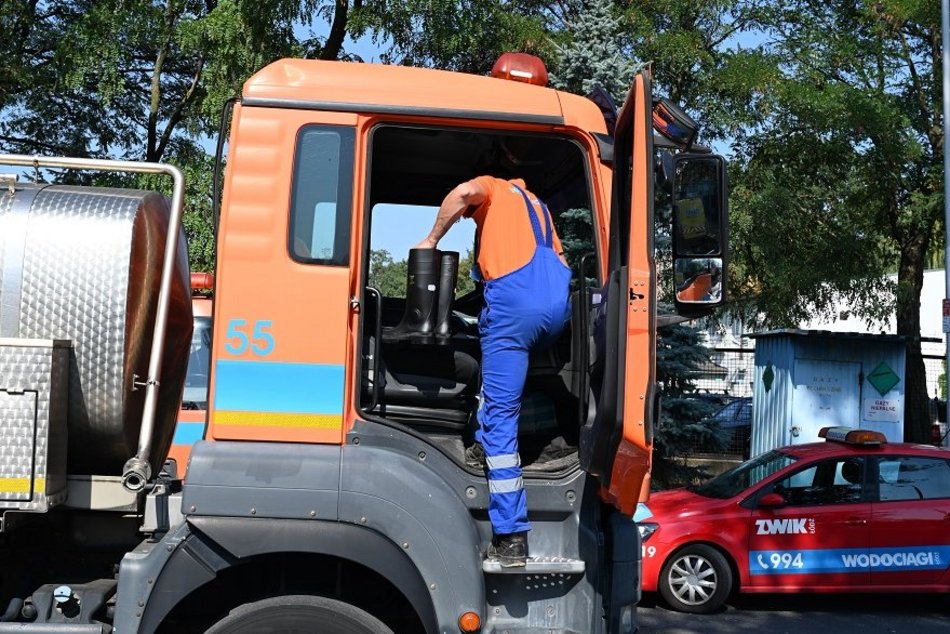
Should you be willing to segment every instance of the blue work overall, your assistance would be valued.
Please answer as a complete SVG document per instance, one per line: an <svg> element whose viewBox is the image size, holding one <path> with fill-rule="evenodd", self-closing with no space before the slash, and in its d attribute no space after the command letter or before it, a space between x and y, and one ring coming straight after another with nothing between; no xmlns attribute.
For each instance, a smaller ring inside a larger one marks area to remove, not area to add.
<svg viewBox="0 0 950 634"><path fill-rule="evenodd" d="M529 197L521 188L517 188L524 199L536 243L532 259L522 267L486 283L484 289L485 306L478 317L482 354L482 391L478 417L480 427L475 436L485 451L490 496L489 515L496 535L530 530L518 445L518 423L530 352L552 345L570 317L569 284L572 273L553 249L551 218L546 206L541 204L546 230L542 235L539 221Z"/></svg>

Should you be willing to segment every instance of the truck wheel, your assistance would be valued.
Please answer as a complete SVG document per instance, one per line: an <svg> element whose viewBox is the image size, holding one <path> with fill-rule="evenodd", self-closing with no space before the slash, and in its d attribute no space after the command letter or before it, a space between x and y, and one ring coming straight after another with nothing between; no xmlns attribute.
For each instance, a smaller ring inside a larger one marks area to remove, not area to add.
<svg viewBox="0 0 950 634"><path fill-rule="evenodd" d="M733 581L731 568L725 558L718 550L703 544L692 544L676 552L663 566L658 584L660 593L666 602L674 609L683 612L701 614L710 613L719 609L731 593Z"/></svg>
<svg viewBox="0 0 950 634"><path fill-rule="evenodd" d="M314 632L325 634L393 634L392 630L372 615L349 604L336 600L322 597L302 595L289 595L269 598L239 606L207 630L205 634L308 634Z"/></svg>

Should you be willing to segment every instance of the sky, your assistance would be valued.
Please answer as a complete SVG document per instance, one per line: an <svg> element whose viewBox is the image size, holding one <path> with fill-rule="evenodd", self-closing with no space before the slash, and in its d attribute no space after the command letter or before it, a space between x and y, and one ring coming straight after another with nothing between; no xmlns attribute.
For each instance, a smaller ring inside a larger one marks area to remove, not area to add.
<svg viewBox="0 0 950 634"><path fill-rule="evenodd" d="M436 207L401 205L376 205L373 210L372 222L371 249L386 249L396 261L407 258L409 249L427 236L431 229L438 211ZM472 220L462 219L448 231L437 247L444 251L458 251L462 257L473 245L475 224Z"/></svg>

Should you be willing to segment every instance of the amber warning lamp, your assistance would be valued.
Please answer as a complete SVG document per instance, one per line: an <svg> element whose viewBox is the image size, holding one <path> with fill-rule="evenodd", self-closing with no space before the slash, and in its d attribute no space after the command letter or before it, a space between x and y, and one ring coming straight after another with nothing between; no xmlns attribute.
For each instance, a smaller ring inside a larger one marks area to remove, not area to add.
<svg viewBox="0 0 950 634"><path fill-rule="evenodd" d="M524 53L513 53L509 52L501 55L495 63L490 73L492 77L517 81L539 86L546 86L548 81L548 74L542 60L536 56Z"/></svg>
<svg viewBox="0 0 950 634"><path fill-rule="evenodd" d="M190 274L192 292L203 290L211 290L214 286L214 276L212 273L204 272L194 272Z"/></svg>
<svg viewBox="0 0 950 634"><path fill-rule="evenodd" d="M481 626L479 614L469 611L462 614L459 618L458 623L460 631L464 633L474 633L479 631Z"/></svg>
<svg viewBox="0 0 950 634"><path fill-rule="evenodd" d="M836 426L824 427L820 429L818 434L819 438L823 438L827 441L833 441L856 445L878 445L887 443L886 436L881 432L870 430L856 429L848 427Z"/></svg>

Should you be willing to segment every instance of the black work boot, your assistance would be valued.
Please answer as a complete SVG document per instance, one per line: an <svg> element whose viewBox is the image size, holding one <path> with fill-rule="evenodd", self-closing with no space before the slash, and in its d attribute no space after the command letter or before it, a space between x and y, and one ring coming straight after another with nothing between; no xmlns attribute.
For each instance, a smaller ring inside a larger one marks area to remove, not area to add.
<svg viewBox="0 0 950 634"><path fill-rule="evenodd" d="M496 561L503 567L525 567L528 552L527 541L527 531L513 533L494 536L488 548L487 556L489 560Z"/></svg>
<svg viewBox="0 0 950 634"><path fill-rule="evenodd" d="M435 330L436 343L446 343L451 335L450 324L458 273L459 259L459 253L450 251L441 251L438 306Z"/></svg>
<svg viewBox="0 0 950 634"><path fill-rule="evenodd" d="M438 316L438 288L441 271L441 252L437 249L410 249L407 267L407 285L405 310L402 320L397 326L384 329L382 334L384 342L393 342L434 343L436 323Z"/></svg>

